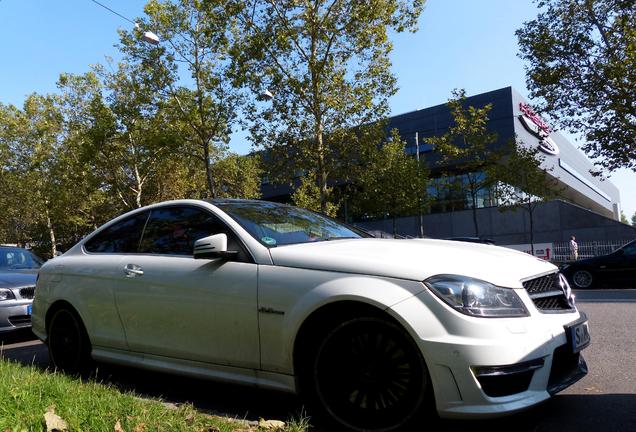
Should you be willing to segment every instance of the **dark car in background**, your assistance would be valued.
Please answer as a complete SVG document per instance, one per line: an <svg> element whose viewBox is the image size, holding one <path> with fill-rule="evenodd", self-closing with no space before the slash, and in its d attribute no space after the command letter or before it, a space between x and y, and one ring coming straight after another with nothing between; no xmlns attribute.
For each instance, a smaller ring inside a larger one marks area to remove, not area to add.
<svg viewBox="0 0 636 432"><path fill-rule="evenodd" d="M24 248L0 246L0 333L12 331L22 328L27 328L31 326L31 316L37 273L43 262L41 258Z"/></svg>
<svg viewBox="0 0 636 432"><path fill-rule="evenodd" d="M636 288L636 240L633 240L610 254L584 259L578 260L566 265L562 268L562 272L567 278L572 286L579 289L596 288Z"/></svg>

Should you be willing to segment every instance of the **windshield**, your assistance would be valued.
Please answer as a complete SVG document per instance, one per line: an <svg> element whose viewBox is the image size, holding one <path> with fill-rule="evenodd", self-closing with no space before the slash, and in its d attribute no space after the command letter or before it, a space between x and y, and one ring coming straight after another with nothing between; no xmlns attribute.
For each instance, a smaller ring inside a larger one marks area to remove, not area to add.
<svg viewBox="0 0 636 432"><path fill-rule="evenodd" d="M369 237L367 234L329 218L307 210L287 205L263 201L214 201L213 204L220 208L235 220L256 239L264 245L268 247L310 242L351 238Z"/></svg>
<svg viewBox="0 0 636 432"><path fill-rule="evenodd" d="M0 248L0 270L34 269L40 268L43 262L40 258L26 249L14 248Z"/></svg>

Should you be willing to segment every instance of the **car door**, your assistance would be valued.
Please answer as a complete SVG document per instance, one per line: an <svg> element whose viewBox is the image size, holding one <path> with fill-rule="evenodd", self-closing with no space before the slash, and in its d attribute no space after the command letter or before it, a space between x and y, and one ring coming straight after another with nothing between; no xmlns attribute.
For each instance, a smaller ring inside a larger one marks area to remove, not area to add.
<svg viewBox="0 0 636 432"><path fill-rule="evenodd" d="M259 368L259 348L257 314L257 267L229 228L213 214L202 208L183 206L169 206L152 209L141 241L138 254L121 263L121 277L116 296L118 308L125 328L128 344L131 350L153 355L250 368ZM215 259L194 259L192 255L194 240L218 233L227 233L228 247L240 249L237 260Z"/></svg>
<svg viewBox="0 0 636 432"><path fill-rule="evenodd" d="M615 280L618 286L626 286L636 288L636 242L633 242L620 249L620 260L616 263L615 274Z"/></svg>
<svg viewBox="0 0 636 432"><path fill-rule="evenodd" d="M115 291L121 277L120 263L127 254L136 253L149 212L146 211L134 214L109 226L87 240L82 247L86 255L62 257L54 261L51 284L73 288L71 300L76 308L80 311L91 336L92 345L123 349L127 348L124 330L115 303Z"/></svg>
<svg viewBox="0 0 636 432"><path fill-rule="evenodd" d="M629 283L633 283L633 279L636 274L636 243L631 243L618 250L601 258L595 270L601 281L603 286L609 288L619 287Z"/></svg>

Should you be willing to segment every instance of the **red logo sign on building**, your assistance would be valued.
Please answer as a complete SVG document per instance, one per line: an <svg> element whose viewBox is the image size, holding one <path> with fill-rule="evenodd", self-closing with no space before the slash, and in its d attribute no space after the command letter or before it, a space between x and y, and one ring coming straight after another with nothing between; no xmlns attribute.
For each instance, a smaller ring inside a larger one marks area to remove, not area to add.
<svg viewBox="0 0 636 432"><path fill-rule="evenodd" d="M534 112L530 106L522 102L519 103L519 108L522 114L518 117L525 129L539 139L539 149L545 153L552 155L559 155L559 149L556 143L550 138L551 130L550 126L546 123L543 120L539 115Z"/></svg>

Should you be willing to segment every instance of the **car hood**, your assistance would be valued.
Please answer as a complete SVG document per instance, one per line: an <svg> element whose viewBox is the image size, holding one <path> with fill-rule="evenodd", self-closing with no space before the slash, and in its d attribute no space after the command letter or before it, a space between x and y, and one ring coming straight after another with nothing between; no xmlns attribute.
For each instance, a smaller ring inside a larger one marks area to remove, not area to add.
<svg viewBox="0 0 636 432"><path fill-rule="evenodd" d="M37 273L37 269L32 270L24 270L0 271L0 288L19 288L29 286L34 286L36 282Z"/></svg>
<svg viewBox="0 0 636 432"><path fill-rule="evenodd" d="M345 239L283 246L269 249L274 265L330 271L364 274L422 281L431 276L438 274L453 274L474 277L500 286L520 288L520 280L557 270L556 266L525 253L501 247L464 242L423 239L396 240L392 239Z"/></svg>

